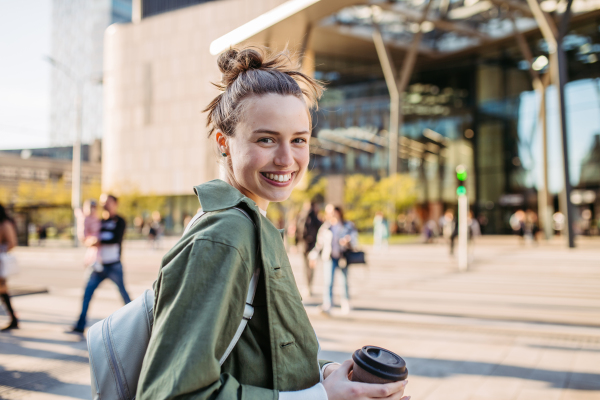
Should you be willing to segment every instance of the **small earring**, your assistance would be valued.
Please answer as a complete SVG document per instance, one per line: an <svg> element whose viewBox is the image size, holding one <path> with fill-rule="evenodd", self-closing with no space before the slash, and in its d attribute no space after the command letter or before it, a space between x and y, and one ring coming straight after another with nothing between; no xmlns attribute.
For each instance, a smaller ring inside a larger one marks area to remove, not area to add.
<svg viewBox="0 0 600 400"><path fill-rule="evenodd" d="M223 152L222 155L223 157L227 157L227 153Z"/></svg>

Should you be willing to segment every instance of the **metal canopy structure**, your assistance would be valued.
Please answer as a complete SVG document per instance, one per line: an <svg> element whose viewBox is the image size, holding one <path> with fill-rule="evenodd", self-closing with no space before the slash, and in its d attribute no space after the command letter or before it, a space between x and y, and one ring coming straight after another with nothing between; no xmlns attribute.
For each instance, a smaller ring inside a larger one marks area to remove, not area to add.
<svg viewBox="0 0 600 400"><path fill-rule="evenodd" d="M526 35L537 31L541 28L527 0L307 0L291 0L213 41L210 49L212 54L217 54L231 46L246 42L259 43L278 48L288 45L299 48L304 44L316 53L348 57L377 59L372 37L374 30L379 29L386 45L396 59L401 59L410 46L415 35L421 32L424 36L418 49L418 55L426 61L465 53L514 38L516 29ZM574 0L571 9L573 18L592 13L600 13L600 0ZM567 1L543 0L539 5L546 19L553 20L566 10ZM543 22L541 29L546 29Z"/></svg>
<svg viewBox="0 0 600 400"><path fill-rule="evenodd" d="M545 90L550 82L557 86L563 148L564 192L562 197L565 213L569 247L574 247L573 214L570 198L571 185L569 181L568 147L564 103L564 85L567 81L565 53L561 46L570 20L600 16L600 0L494 0L290 0L214 41L209 49L214 55L232 46L244 43L262 44L274 48L288 47L299 51L305 61L314 61L315 54L361 60L379 60L390 96L390 122L388 139L389 175L397 173L397 161L403 154L398 142L404 142L400 134L403 121L402 108L402 94L406 89L415 66L437 63L511 42L516 43L529 67L533 86L539 94L544 110L546 102ZM375 144L356 143L356 138L343 138L333 132L318 137L316 151L325 149L341 152L348 146L370 151ZM536 65L525 38L540 31L545 40L550 60L550 71L542 77L539 72L546 65ZM546 132L545 113L541 112L539 117L542 130L544 183L540 185L539 206L542 216L541 220L547 231L550 225L547 213L549 197L547 190Z"/></svg>

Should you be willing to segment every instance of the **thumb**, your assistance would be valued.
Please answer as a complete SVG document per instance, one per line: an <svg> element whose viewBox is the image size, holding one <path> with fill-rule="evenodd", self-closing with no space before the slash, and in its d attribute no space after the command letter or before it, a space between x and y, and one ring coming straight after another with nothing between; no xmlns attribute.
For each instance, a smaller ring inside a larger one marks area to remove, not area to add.
<svg viewBox="0 0 600 400"><path fill-rule="evenodd" d="M350 372L352 369L354 364L353 360L350 359L343 362L336 372L339 371L345 376L347 376Z"/></svg>

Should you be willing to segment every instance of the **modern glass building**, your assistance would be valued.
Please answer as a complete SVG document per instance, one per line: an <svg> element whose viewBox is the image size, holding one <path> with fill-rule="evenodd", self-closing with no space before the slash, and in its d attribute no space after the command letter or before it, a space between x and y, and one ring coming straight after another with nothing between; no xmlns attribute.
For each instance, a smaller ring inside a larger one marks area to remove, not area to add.
<svg viewBox="0 0 600 400"><path fill-rule="evenodd" d="M103 92L102 88L103 72L104 33L106 28L113 23L131 22L132 0L104 0L96 1L52 0L52 58L63 67L52 69L51 90L51 141L53 145L72 145L76 132L76 114L77 80L83 81L83 142L90 143L103 135Z"/></svg>
<svg viewBox="0 0 600 400"><path fill-rule="evenodd" d="M538 190L543 178L539 95L535 91L528 71L529 66L514 39L491 49L483 47L476 52L439 63L429 63L418 66L403 97L404 123L402 127L398 172L411 174L418 183L422 218L436 219L441 211L456 204L456 180L454 171L457 164L465 164L470 171L470 201L488 233L511 233L508 219L518 209L538 210ZM316 76L330 83L316 118L317 124L316 137L325 141L319 144L327 151L317 154L314 168L321 174L337 174L368 173L383 177L388 174L387 131L389 126L390 100L379 61L375 59L370 61L316 56ZM571 197L576 210L576 219L586 225L585 219L597 220L600 210L600 117L600 27L597 18L585 22L573 23L565 39L568 61L569 82L565 86L571 183L575 189ZM562 149L558 116L558 105L555 87L550 85L547 90L548 182L552 209L560 211L559 196L563 188ZM527 41L535 56L549 56L546 43L539 34L529 36ZM541 73L550 73L545 65ZM330 146L332 141L344 147Z"/></svg>
<svg viewBox="0 0 600 400"><path fill-rule="evenodd" d="M119 168L112 171L104 170L103 184L106 188L117 187L119 177L127 176L140 184L142 192L168 195L186 207L190 186L217 176L209 144L197 138L205 136L204 117L199 112L217 93L206 85L219 79L215 55L232 45L251 43L277 48L290 47L302 56L303 69L329 84L314 119L312 175L342 178L359 172L380 178L389 175L391 160L397 164L396 172L411 175L418 184L418 212L422 220L438 219L445 209L456 207L456 166L462 164L468 169L467 193L472 207L487 233L509 233L509 217L518 209L538 210L540 188L544 188L544 175L540 94L545 93L547 174L550 214L563 208L562 148L557 97L551 76L552 49L541 32L531 6L524 0L397 0L393 1L305 0L260 2L260 10L249 0L207 2L158 14L114 31L106 56L113 61L114 82L122 82L132 68L151 70L149 86L116 84L107 95L120 97L107 112L107 119L115 123L107 127L103 157ZM580 0L572 2L572 16L563 42L567 57L566 112L572 204L576 207L575 218L582 230L600 214L600 41L600 8L596 2ZM396 160L390 158L391 85L384 72L399 80L409 72L399 97L400 125ZM547 0L537 4L552 26L558 25L567 3ZM139 107L155 113L156 119L135 121L135 102L125 102L139 94ZM161 166L154 172L151 162L128 160L135 145L143 147L145 156ZM141 47L145 53L127 56ZM144 100L143 93L152 92L154 97ZM192 175L187 166L199 164ZM182 76L187 76L187 91Z"/></svg>

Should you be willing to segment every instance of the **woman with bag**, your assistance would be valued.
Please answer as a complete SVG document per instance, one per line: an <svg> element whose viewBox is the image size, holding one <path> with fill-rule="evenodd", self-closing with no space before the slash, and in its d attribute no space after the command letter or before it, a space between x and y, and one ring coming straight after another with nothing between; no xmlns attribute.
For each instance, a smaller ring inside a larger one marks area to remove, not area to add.
<svg viewBox="0 0 600 400"><path fill-rule="evenodd" d="M345 251L356 249L358 244L358 235L355 227L353 223L344 219L343 210L330 204L326 206L326 221L319 230L317 237L317 243L314 252L320 252L323 263L324 288L322 310L325 313L330 313L333 303L333 291L335 272L338 268L342 272L342 276L344 291L341 303L342 313L347 314L351 309L350 302L348 276L348 265L344 257Z"/></svg>
<svg viewBox="0 0 600 400"><path fill-rule="evenodd" d="M7 277L10 273L9 269L14 269L14 265L8 265L16 263L13 255L7 253L17 245L17 235L13 220L7 215L4 207L0 203L0 297L4 306L11 317L11 321L9 325L0 330L2 331L6 331L18 328L18 320L13 309L8 292L7 281Z"/></svg>
<svg viewBox="0 0 600 400"><path fill-rule="evenodd" d="M322 91L321 84L292 67L288 53L269 54L263 48L246 48L241 50L230 49L218 57L218 65L222 73L221 92L207 108L211 138L217 147L221 164L222 180L211 181L195 187L204 216L189 228L180 241L165 255L155 286L154 324L137 389L137 400L195 399L234 400L297 399L348 400L383 398L401 400L406 382L381 385L351 382L348 378L354 363L350 360L341 365L317 360L318 341L305 311L294 279L281 234L265 216L268 203L284 201L301 179L308 166L311 130L310 109ZM243 315L249 321L239 340L224 362L220 363ZM260 273L253 307L244 303L253 274L257 268ZM249 215L247 219L238 209Z"/></svg>

